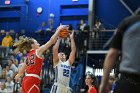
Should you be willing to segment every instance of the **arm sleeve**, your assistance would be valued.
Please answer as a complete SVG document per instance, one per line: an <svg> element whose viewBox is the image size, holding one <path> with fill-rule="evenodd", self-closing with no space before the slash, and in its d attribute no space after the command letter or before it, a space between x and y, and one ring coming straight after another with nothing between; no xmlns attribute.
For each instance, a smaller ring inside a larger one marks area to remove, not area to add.
<svg viewBox="0 0 140 93"><path fill-rule="evenodd" d="M113 38L111 42L111 44L110 48L114 48L120 50L121 50L122 46L122 33L119 31L118 31Z"/></svg>

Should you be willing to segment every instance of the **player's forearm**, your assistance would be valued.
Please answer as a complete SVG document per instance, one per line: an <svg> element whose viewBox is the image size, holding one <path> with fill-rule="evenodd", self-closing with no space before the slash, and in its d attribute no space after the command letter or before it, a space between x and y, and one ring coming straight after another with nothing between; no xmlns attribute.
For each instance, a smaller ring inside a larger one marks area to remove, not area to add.
<svg viewBox="0 0 140 93"><path fill-rule="evenodd" d="M53 52L54 51L58 50L60 43L61 40L59 38L53 48Z"/></svg>
<svg viewBox="0 0 140 93"><path fill-rule="evenodd" d="M53 44L56 40L60 31L59 30L61 29L57 29L56 31L50 39L50 42Z"/></svg>
<svg viewBox="0 0 140 93"><path fill-rule="evenodd" d="M54 44L55 40L56 41L59 31L60 30L57 30L47 43L43 45L39 48L37 53L38 53L39 56L42 56L42 53L46 50L53 44Z"/></svg>
<svg viewBox="0 0 140 93"><path fill-rule="evenodd" d="M72 38L71 41L71 50L75 52L76 52L76 48L74 40L74 38Z"/></svg>
<svg viewBox="0 0 140 93"><path fill-rule="evenodd" d="M20 78L23 74L24 73L22 73L21 72L17 74Z"/></svg>
<svg viewBox="0 0 140 93"><path fill-rule="evenodd" d="M110 49L109 52L106 57L104 64L104 66L103 70L104 68L103 75L101 83L105 85L108 83L109 76L110 72L114 65L118 56L118 51L113 49Z"/></svg>
<svg viewBox="0 0 140 93"><path fill-rule="evenodd" d="M21 76L24 74L26 67L26 65L25 62L19 70L18 75Z"/></svg>
<svg viewBox="0 0 140 93"><path fill-rule="evenodd" d="M57 64L59 59L58 58L58 51L59 45L61 40L59 38L53 47L53 66L54 68Z"/></svg>

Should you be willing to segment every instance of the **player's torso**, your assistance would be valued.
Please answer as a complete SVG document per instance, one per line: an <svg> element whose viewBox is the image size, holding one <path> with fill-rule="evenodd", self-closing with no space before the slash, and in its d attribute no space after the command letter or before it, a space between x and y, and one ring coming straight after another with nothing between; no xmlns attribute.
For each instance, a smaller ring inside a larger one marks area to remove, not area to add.
<svg viewBox="0 0 140 93"><path fill-rule="evenodd" d="M38 56L37 57L36 50L32 50L28 53L27 58L26 64L27 66L26 70L27 74L35 74L40 75L40 71L41 73L43 59Z"/></svg>
<svg viewBox="0 0 140 93"><path fill-rule="evenodd" d="M70 77L71 71L71 67L68 61L64 62L58 61L60 62L56 65L55 70L55 78L56 82L57 82L66 86L69 86Z"/></svg>

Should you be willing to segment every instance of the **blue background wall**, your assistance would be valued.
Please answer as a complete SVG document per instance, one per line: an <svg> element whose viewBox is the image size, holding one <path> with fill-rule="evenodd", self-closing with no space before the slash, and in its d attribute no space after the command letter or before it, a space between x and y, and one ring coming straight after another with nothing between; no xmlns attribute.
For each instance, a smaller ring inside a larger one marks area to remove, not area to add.
<svg viewBox="0 0 140 93"><path fill-rule="evenodd" d="M131 15L129 11L124 7L120 1L121 0L95 0L95 18L99 18L103 23L105 27L109 29L116 28L122 19L126 17ZM123 0L130 8L131 9L133 10L131 11L135 11L140 5L140 0Z"/></svg>
<svg viewBox="0 0 140 93"><path fill-rule="evenodd" d="M72 24L76 30L76 25L78 24L80 19L84 19L87 24L88 12L88 0L78 0L78 2L72 2L72 0L31 0L27 3L26 4L24 0L11 0L11 4L7 6L11 6L12 7L5 8L4 0L3 0L1 1L0 2L0 29L3 29L8 30L13 29L17 32L19 32L23 29L25 29L26 33L35 36L32 34L29 33L31 33L37 30L37 29L41 24L42 21L46 21L47 22L47 26L49 26L48 22L49 18L49 14L52 13L55 15L54 19L54 23L53 25L55 29L60 23L65 24ZM113 28L117 27L118 23L125 17L131 15L127 10L120 2L120 0L95 0L95 18L98 18L102 21L106 28ZM128 5L131 6L139 6L140 1L138 0L132 3L131 0L125 0ZM41 6L42 8L43 6L43 13L39 16L37 16L36 9ZM134 11L136 8L136 7L132 7Z"/></svg>
<svg viewBox="0 0 140 93"><path fill-rule="evenodd" d="M42 21L46 21L47 23L48 28L49 26L48 22L49 18L49 14L52 13L55 15L54 19L54 23L53 25L55 29L60 23L61 22L63 24L67 24L71 23L74 25L76 25L79 21L81 19L76 19L71 21L69 20L73 18L69 18L69 16L75 17L73 16L79 13L79 9L77 7L73 9L70 9L74 6L73 5L85 4L87 5L85 9L83 9L82 14L84 14L86 17L86 22L87 20L88 12L87 14L88 8L88 0L80 0L77 2L73 2L70 0L31 0L27 3L26 4L24 0L11 0L11 4L10 5L6 5L4 4L4 0L2 0L0 3L0 29L8 30L13 29L17 32L20 32L22 29L26 31L27 34L34 35L29 33L31 33L37 30L37 29L41 24ZM37 12L36 11L37 7L41 7L40 6L43 8L43 11L41 15L39 16L37 16ZM60 19L64 19L62 20L60 21ZM73 10L73 13L69 13L72 12ZM77 15L80 16L80 15L81 14Z"/></svg>

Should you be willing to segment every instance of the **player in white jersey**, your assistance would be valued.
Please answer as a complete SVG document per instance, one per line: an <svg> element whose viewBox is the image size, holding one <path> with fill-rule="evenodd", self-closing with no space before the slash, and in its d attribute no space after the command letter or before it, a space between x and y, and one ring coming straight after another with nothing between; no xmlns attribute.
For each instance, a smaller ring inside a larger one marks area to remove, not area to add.
<svg viewBox="0 0 140 93"><path fill-rule="evenodd" d="M71 91L69 85L71 71L71 67L75 59L75 57L76 49L74 40L73 35L74 37L74 31L70 34L71 48L71 52L68 60L66 60L66 55L62 52L58 53L58 50L61 39L59 38L53 48L53 65L55 69L55 78L54 85L53 85L50 93L71 93Z"/></svg>

